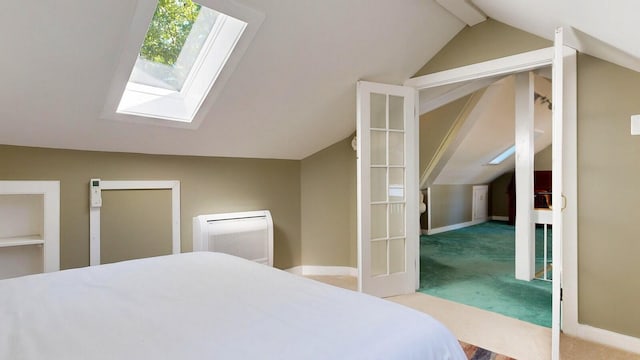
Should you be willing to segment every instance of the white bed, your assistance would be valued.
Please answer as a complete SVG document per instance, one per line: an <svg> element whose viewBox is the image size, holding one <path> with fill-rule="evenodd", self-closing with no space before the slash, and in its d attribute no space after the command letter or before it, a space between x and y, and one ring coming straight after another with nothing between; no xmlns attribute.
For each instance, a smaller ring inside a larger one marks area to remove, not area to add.
<svg viewBox="0 0 640 360"><path fill-rule="evenodd" d="M106 265L30 276L0 281L0 359L257 359L467 359L456 340L446 328L429 316L394 303L309 280L239 258L217 253L199 252L129 261Z"/></svg>

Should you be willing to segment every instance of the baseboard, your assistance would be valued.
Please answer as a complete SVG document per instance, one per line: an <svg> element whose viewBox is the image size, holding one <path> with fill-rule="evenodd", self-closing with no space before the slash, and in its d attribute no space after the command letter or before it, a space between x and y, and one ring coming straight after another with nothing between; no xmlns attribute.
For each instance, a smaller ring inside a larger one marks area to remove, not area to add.
<svg viewBox="0 0 640 360"><path fill-rule="evenodd" d="M443 227L442 227L431 229L427 231L427 235L431 235L448 231L460 229L471 226L486 222L489 219L477 219L479 220L475 220L467 222L450 225Z"/></svg>
<svg viewBox="0 0 640 360"><path fill-rule="evenodd" d="M429 230L425 229L421 229L421 235L429 235Z"/></svg>
<svg viewBox="0 0 640 360"><path fill-rule="evenodd" d="M358 272L357 268L340 266L323 266L304 265L291 268L284 270L293 274L305 276L358 276Z"/></svg>
<svg viewBox="0 0 640 360"><path fill-rule="evenodd" d="M562 329L566 334L572 336L588 341L601 344L637 354L640 354L640 339L611 331L598 328L583 324L574 324L568 329Z"/></svg>
<svg viewBox="0 0 640 360"><path fill-rule="evenodd" d="M508 216L491 216L490 219L496 221L507 221L509 220Z"/></svg>

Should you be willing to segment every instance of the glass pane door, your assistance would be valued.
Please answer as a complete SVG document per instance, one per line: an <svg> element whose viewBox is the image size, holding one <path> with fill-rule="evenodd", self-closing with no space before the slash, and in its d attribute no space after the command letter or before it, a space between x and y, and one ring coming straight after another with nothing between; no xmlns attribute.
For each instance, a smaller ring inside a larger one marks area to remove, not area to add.
<svg viewBox="0 0 640 360"><path fill-rule="evenodd" d="M414 291L409 279L415 279L415 269L412 265L418 240L418 230L417 219L419 213L417 209L417 152L415 107L415 90L410 88L380 84L360 82L358 89L358 119L359 156L358 160L359 228L359 252L360 290L382 296L386 296ZM409 246L412 241L416 243L414 247Z"/></svg>

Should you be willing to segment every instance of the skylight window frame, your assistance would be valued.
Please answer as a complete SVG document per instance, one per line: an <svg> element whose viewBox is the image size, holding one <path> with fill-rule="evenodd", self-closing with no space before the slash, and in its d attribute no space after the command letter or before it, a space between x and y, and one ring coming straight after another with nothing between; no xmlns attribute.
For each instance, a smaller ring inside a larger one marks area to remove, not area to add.
<svg viewBox="0 0 640 360"><path fill-rule="evenodd" d="M229 54L225 54L222 67L213 71L209 70L207 75L207 67L202 65L211 53L211 46L215 46L215 41L210 42L208 50L205 48L212 38L220 35L214 31L224 31L224 27L216 24L184 83L181 91L174 91L152 86L129 82L130 75L138 57L144 39L157 5L156 0L142 0L137 2L136 8L123 51L112 81L101 117L103 119L164 126L195 129L199 127L203 119L210 109L257 32L264 19L264 14L230 0L207 0L195 1L203 6L246 23L240 37L233 40L235 45ZM138 111L143 109L128 108L125 112L118 110L121 99L128 90L141 96L148 96L150 100L155 96L159 101L152 100L159 111ZM205 96L197 97L192 95L198 86ZM193 118L189 123L188 117ZM227 18L223 22L228 24Z"/></svg>

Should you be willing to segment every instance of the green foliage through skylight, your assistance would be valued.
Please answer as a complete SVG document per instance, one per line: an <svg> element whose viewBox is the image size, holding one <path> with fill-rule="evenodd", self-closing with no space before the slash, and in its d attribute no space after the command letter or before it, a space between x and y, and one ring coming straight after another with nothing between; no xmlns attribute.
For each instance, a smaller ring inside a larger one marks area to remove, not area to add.
<svg viewBox="0 0 640 360"><path fill-rule="evenodd" d="M201 6L189 0L159 0L153 17L140 52L140 56L147 60L171 66L175 64L179 56L183 46L200 11Z"/></svg>

